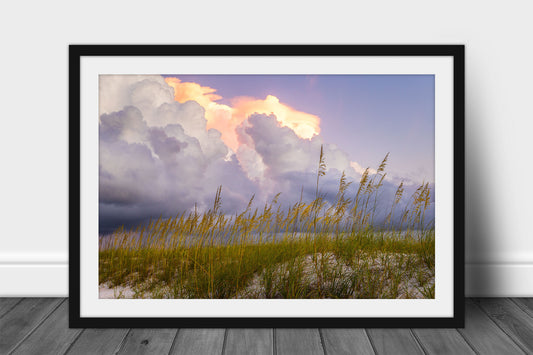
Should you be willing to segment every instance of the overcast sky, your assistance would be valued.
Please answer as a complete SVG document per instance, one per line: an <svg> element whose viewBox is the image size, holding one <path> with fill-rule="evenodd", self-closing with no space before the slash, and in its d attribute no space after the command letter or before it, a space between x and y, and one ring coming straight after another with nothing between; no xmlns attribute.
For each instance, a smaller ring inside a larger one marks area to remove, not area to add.
<svg viewBox="0 0 533 355"><path fill-rule="evenodd" d="M288 203L298 201L303 187L305 198L313 198L320 145L324 145L328 173L322 182L321 190L334 197L340 175L344 170L350 179L357 182L364 167L377 167L386 153L390 152L386 192L392 193L401 179L412 185L434 181L434 76L417 75L281 76L220 75L100 76L99 99L100 119L100 233L107 233L122 224L132 226L152 217L176 215L197 205L202 210L211 205L217 186L222 185L223 209L230 214L242 209L254 193L258 202L269 201L277 192L282 192L282 202Z"/></svg>

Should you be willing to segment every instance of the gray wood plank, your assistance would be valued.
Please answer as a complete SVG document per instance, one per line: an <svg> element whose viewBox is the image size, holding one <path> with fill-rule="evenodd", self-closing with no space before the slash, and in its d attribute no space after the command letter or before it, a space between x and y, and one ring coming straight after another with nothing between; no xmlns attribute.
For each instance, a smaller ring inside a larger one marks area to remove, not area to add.
<svg viewBox="0 0 533 355"><path fill-rule="evenodd" d="M275 339L277 354L282 355L286 354L291 355L322 355L324 352L320 336L318 329L315 328L311 329L275 329Z"/></svg>
<svg viewBox="0 0 533 355"><path fill-rule="evenodd" d="M256 329L252 328L250 329L228 329L226 339L225 354L232 355L245 355L249 354L264 355L272 355L274 351L273 346L273 329Z"/></svg>
<svg viewBox="0 0 533 355"><path fill-rule="evenodd" d="M169 353L177 331L176 329L132 329L127 335L118 353L119 354L125 354L129 355L140 354L152 354L154 355L163 354L167 355Z"/></svg>
<svg viewBox="0 0 533 355"><path fill-rule="evenodd" d="M509 354L524 354L521 350L481 309L475 304L471 300L467 300L465 310L465 328L458 330L469 344L480 354L494 355Z"/></svg>
<svg viewBox="0 0 533 355"><path fill-rule="evenodd" d="M0 319L0 345L0 354L5 354L9 352L41 323L52 311L58 307L60 303L64 301L63 299L45 298L27 298L20 302Z"/></svg>
<svg viewBox="0 0 533 355"><path fill-rule="evenodd" d="M533 317L533 298L512 298L514 299L510 299L513 301L531 317Z"/></svg>
<svg viewBox="0 0 533 355"><path fill-rule="evenodd" d="M374 348L376 354L415 354L424 351L428 354L473 354L472 348L480 354L516 354L533 353L533 299L484 299L466 300L466 324L464 329L455 330L451 329L371 329L366 331L358 329L277 329L274 336L272 329L213 329L183 329L179 331L171 329L137 329L129 331L124 329L68 329L68 303L61 299L39 298L22 299L10 298L0 298L0 353L32 354L116 354L169 354L222 354L281 354L373 354Z"/></svg>
<svg viewBox="0 0 533 355"><path fill-rule="evenodd" d="M14 306L22 300L22 298L0 298L0 318L5 314L11 310Z"/></svg>
<svg viewBox="0 0 533 355"><path fill-rule="evenodd" d="M412 329L415 336L427 354L446 354L469 355L475 355L475 352L456 329Z"/></svg>
<svg viewBox="0 0 533 355"><path fill-rule="evenodd" d="M112 354L116 354L119 350L128 332L128 329L85 329L68 351L67 354L97 354L101 355Z"/></svg>
<svg viewBox="0 0 533 355"><path fill-rule="evenodd" d="M222 354L223 350L225 334L225 329L180 329L177 336L171 351L170 354L175 354L184 355L195 354L218 355Z"/></svg>
<svg viewBox="0 0 533 355"><path fill-rule="evenodd" d="M52 312L20 345L16 348L12 354L37 354L42 355L49 354L53 355L64 354L81 332L81 329L69 329L68 322L68 302L64 301L61 305Z"/></svg>
<svg viewBox="0 0 533 355"><path fill-rule="evenodd" d="M325 351L328 355L349 354L373 355L375 354L367 334L363 329L321 329L322 336L324 344Z"/></svg>
<svg viewBox="0 0 533 355"><path fill-rule="evenodd" d="M395 354L400 355L404 354L408 355L419 354L424 354L420 346L409 329L368 329L367 331L371 342L375 350L376 354Z"/></svg>
<svg viewBox="0 0 533 355"><path fill-rule="evenodd" d="M519 307L515 303L508 299L502 299L490 298L488 299L481 299L475 300L494 322L512 339L527 353L533 353L533 319L530 317Z"/></svg>

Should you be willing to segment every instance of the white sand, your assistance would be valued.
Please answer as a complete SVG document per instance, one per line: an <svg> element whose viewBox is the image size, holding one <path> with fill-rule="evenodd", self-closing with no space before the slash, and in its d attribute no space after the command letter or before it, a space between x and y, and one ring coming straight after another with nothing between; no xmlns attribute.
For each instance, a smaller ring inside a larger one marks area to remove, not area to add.
<svg viewBox="0 0 533 355"><path fill-rule="evenodd" d="M99 299L114 299L121 298L130 299L134 298L135 293L131 288L127 287L119 286L111 288L106 284L101 284L99 287Z"/></svg>

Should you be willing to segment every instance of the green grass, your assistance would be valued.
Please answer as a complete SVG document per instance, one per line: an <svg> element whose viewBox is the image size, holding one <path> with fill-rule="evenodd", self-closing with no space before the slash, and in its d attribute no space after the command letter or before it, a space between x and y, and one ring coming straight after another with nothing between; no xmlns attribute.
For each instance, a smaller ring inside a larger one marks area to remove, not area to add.
<svg viewBox="0 0 533 355"><path fill-rule="evenodd" d="M349 184L344 175L340 180L336 203L328 205L319 192L320 177L326 174L325 160L321 151L317 174L316 199L308 203L298 201L288 209L282 209L275 198L261 209L252 209L253 196L243 213L230 216L221 213L221 187L217 191L212 209L204 213L193 212L166 219L161 218L133 231L119 229L111 236L100 241L99 264L99 282L110 287L125 286L135 291L135 297L170 298L434 298L434 278L435 236L433 223L424 221L430 193L428 184L422 184L410 198L407 206L401 212L396 210L403 196L404 187L401 183L389 207L387 219L379 228L373 227L377 209L377 197L385 176L384 171L388 155L383 161L374 175L364 172L356 195L351 198L345 195ZM395 213L399 213L399 223L393 223Z"/></svg>

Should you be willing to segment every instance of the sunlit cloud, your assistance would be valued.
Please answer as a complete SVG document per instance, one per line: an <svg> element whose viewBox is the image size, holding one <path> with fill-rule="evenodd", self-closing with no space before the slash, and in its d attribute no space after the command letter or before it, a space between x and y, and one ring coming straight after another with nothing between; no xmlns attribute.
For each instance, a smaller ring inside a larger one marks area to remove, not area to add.
<svg viewBox="0 0 533 355"><path fill-rule="evenodd" d="M235 152L241 144L236 133L235 129L252 114L256 113L263 114L274 114L282 127L290 127L299 138L309 139L320 133L320 118L315 115L299 111L283 103L275 96L269 95L264 99L260 99L242 96L231 99L231 106L217 103L222 97L216 94L216 89L191 82L184 82L174 77L169 77L164 80L174 89L174 99L181 103L191 100L198 102L204 109L207 122L207 129L214 128L221 132L224 143Z"/></svg>
<svg viewBox="0 0 533 355"><path fill-rule="evenodd" d="M366 169L364 168L358 163L354 161L352 161L351 160L350 165L358 174L362 175ZM370 168L368 168L368 173L371 175L373 175L377 173L377 170Z"/></svg>
<svg viewBox="0 0 533 355"><path fill-rule="evenodd" d="M286 126L292 129L300 138L309 139L320 133L320 119L318 116L295 110L289 106L281 103L278 98L272 95L268 95L264 100L247 97L239 97L232 100L232 104L234 108L234 114L240 122L253 113L266 114L274 114L282 126Z"/></svg>

